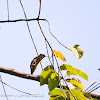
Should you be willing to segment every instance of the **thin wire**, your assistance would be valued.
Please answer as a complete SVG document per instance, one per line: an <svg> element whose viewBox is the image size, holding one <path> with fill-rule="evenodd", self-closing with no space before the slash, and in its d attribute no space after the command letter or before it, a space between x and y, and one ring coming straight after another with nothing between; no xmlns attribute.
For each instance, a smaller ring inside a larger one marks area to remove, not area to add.
<svg viewBox="0 0 100 100"><path fill-rule="evenodd" d="M1 81L3 88L5 95L6 99L9 100L6 93L4 85L2 81L1 75L0 74Z"/></svg>
<svg viewBox="0 0 100 100"><path fill-rule="evenodd" d="M37 54L38 56L38 53L34 40L32 36L28 22L26 21L29 32L31 38L35 48ZM22 0L19 0L20 3L24 13L25 18L27 19L27 17L25 11L25 10L21 1ZM42 69L43 71L43 68L41 62L40 63Z"/></svg>
<svg viewBox="0 0 100 100"><path fill-rule="evenodd" d="M8 17L8 21L9 19L9 1L7 0L7 7Z"/></svg>

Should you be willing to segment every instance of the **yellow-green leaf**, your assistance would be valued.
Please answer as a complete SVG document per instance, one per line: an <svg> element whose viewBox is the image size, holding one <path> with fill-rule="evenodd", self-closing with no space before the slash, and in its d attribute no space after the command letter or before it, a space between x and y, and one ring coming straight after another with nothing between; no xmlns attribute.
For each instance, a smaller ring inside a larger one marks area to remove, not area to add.
<svg viewBox="0 0 100 100"><path fill-rule="evenodd" d="M48 84L48 87L50 91L52 90L59 85L59 75L57 73L55 76L55 73L52 73L50 77L50 80Z"/></svg>
<svg viewBox="0 0 100 100"><path fill-rule="evenodd" d="M65 98L60 96L50 96L50 100L65 100Z"/></svg>
<svg viewBox="0 0 100 100"><path fill-rule="evenodd" d="M60 66L60 69L63 70L67 70L67 75L75 75L79 76L83 78L87 81L88 81L88 76L83 72L71 66L72 65L62 64L64 65Z"/></svg>
<svg viewBox="0 0 100 100"><path fill-rule="evenodd" d="M74 84L75 88L76 86L83 90L84 90L84 88L82 84L78 82L74 79L71 79L70 81L73 86Z"/></svg>
<svg viewBox="0 0 100 100"><path fill-rule="evenodd" d="M48 93L50 94L48 95L55 96L59 96L65 98L61 90L59 89L54 89Z"/></svg>
<svg viewBox="0 0 100 100"><path fill-rule="evenodd" d="M82 57L83 55L83 50L77 46L79 46L80 45L76 45L72 47L69 47L70 49L73 53L78 59Z"/></svg>
<svg viewBox="0 0 100 100"><path fill-rule="evenodd" d="M53 67L52 66L48 66L45 68L44 69L41 73L40 81L40 85L44 85L44 84L48 83L48 78L49 80L50 76L53 72Z"/></svg>
<svg viewBox="0 0 100 100"><path fill-rule="evenodd" d="M63 89L63 90L63 92L62 92L62 90L59 89L55 89L51 91L50 90L49 94L51 98L50 100L65 100L65 98L64 94L62 93L64 92L67 97L68 100L74 100L74 99L69 90Z"/></svg>
<svg viewBox="0 0 100 100"><path fill-rule="evenodd" d="M90 94L86 93L87 92L82 92L83 94L86 98L86 100L93 100L93 99Z"/></svg>
<svg viewBox="0 0 100 100"><path fill-rule="evenodd" d="M75 48L71 47L69 47L70 49L77 58L79 58L79 56L78 52Z"/></svg>
<svg viewBox="0 0 100 100"><path fill-rule="evenodd" d="M66 60L64 56L58 51L54 51L56 50L52 51L55 52L51 54L54 56L54 54L56 55L55 56L65 62L66 62Z"/></svg>
<svg viewBox="0 0 100 100"><path fill-rule="evenodd" d="M71 89L72 93L73 93L77 100L86 100L85 95L84 97L83 93L78 90L74 89Z"/></svg>

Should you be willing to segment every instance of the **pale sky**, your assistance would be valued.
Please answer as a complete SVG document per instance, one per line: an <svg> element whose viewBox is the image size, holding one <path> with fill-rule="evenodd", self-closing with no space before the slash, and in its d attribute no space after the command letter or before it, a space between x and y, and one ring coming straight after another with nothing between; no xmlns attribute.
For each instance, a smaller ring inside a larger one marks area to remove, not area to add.
<svg viewBox="0 0 100 100"><path fill-rule="evenodd" d="M79 77L78 77L82 82L85 88L89 83L90 83L100 78L100 71L98 71L98 68L100 68L100 59L99 61L100 55L100 0L62 0L64 1L58 0L42 0L42 5L41 14L40 18L44 18L48 20L50 24L50 27L52 32L58 39L60 41L65 45L68 47L73 46L78 43L83 50L84 54L82 58L78 60L73 54L73 53L63 47L50 35L48 27L48 23L40 21L42 27L44 32L53 49L61 52L67 60L66 62L62 62L62 61L58 59L59 63L59 65L66 64L72 65L74 67L80 70L81 70L87 74L89 79L89 82L87 82L81 78ZM30 37L29 34L26 24L26 22L17 22L15 23L0 23L0 66L11 68L13 68L20 71L30 73L30 64L33 58L36 57L36 53ZM34 100L32 99L39 100L48 100L49 98L48 93L49 91L47 85L41 86L40 88L40 83L32 80L23 79L18 77L13 76L3 73L1 73L2 78L5 83L18 89L27 92L37 95L38 94L44 96L39 98L37 97L32 98L22 97L17 98L17 97L11 98L13 97L9 97L8 96L9 100L28 100ZM42 35L37 23L37 21L31 21L33 22L29 22L30 27L35 43L36 43L39 54L43 54L47 55L46 51L45 42ZM9 16L10 20L15 19L19 19L24 18L24 15L22 9L20 5L19 0L9 0ZM37 18L38 14L39 6L39 1L35 0L22 0L26 13L28 18ZM0 20L7 20L7 0L0 0ZM25 95L6 86L5 85L6 93L9 95ZM47 58L44 58L42 61L43 67L45 67L50 64ZM42 71L40 65L39 65L34 73L35 75L39 75ZM0 85L0 94L4 95L4 94L1 82ZM93 92L97 93L100 93L100 89L99 89ZM6 100L6 98L2 96L2 100Z"/></svg>

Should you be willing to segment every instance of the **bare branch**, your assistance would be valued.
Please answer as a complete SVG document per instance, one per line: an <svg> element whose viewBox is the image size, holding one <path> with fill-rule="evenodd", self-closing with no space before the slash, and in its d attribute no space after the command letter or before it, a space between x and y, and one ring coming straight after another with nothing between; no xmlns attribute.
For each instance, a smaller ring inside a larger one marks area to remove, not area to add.
<svg viewBox="0 0 100 100"><path fill-rule="evenodd" d="M47 19L42 19L35 18L31 19L22 19L10 20L4 20L0 21L0 23L7 23L14 22L27 21L33 21L37 20L35 21L40 20L45 21Z"/></svg>
<svg viewBox="0 0 100 100"><path fill-rule="evenodd" d="M100 99L100 94L97 94L92 92L90 93L89 93L93 98Z"/></svg>
<svg viewBox="0 0 100 100"><path fill-rule="evenodd" d="M0 65L0 72L6 73L12 75L23 78L28 79L34 80L40 82L40 75L34 75L22 72L16 70L11 68L1 67Z"/></svg>
<svg viewBox="0 0 100 100"><path fill-rule="evenodd" d="M40 75L34 75L26 73L19 71L16 70L11 68L1 67L0 65L0 72L6 73L12 75L23 78L33 80L40 82ZM92 93L93 92L89 93L93 98L100 99L100 94ZM66 88L66 86L62 85L65 90ZM60 86L57 87L60 88Z"/></svg>

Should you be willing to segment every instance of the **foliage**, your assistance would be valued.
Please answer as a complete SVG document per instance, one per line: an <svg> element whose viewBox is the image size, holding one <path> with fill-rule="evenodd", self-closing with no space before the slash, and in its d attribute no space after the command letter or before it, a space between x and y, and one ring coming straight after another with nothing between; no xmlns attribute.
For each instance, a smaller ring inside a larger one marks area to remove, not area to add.
<svg viewBox="0 0 100 100"><path fill-rule="evenodd" d="M70 80L70 83L76 87L78 87L84 91L84 88L82 84L78 82L74 79Z"/></svg>
<svg viewBox="0 0 100 100"><path fill-rule="evenodd" d="M59 75L56 73L57 74L53 73L52 73L50 77L50 80L48 84L48 87L50 91L52 90L59 85Z"/></svg>
<svg viewBox="0 0 100 100"><path fill-rule="evenodd" d="M40 85L43 85L48 83L49 92L50 98L50 100L63 100L67 99L65 97L66 94L68 100L74 100L73 94L77 100L93 100L93 98L88 94L86 94L86 92L82 92L82 90L84 91L84 88L80 81L78 81L78 80L74 78L69 80L70 84L71 84L76 88L72 89L68 87L70 89L68 90L59 88L61 89L57 89L57 88L59 85L59 83L64 79L60 77L59 74L57 74L53 68L53 66L46 66L48 67L44 68L45 69L41 72ZM60 66L60 70L66 70L67 72L67 76L73 75L77 75L81 77L87 81L88 81L88 76L83 72L71 66L71 65L64 64ZM58 57L57 55L61 54L57 51L57 54L55 50L56 57ZM67 79L66 82L68 82ZM65 92L65 96L64 94Z"/></svg>
<svg viewBox="0 0 100 100"><path fill-rule="evenodd" d="M44 84L48 83L48 80L53 72L53 67L52 66L48 66L45 68L44 69L41 73L40 81L40 85L44 85Z"/></svg>
<svg viewBox="0 0 100 100"><path fill-rule="evenodd" d="M54 64L52 64L48 66L42 70L40 80L40 86L45 85L43 84L48 84L50 99L51 100L65 100L67 96L67 100L74 100L76 98L78 100L95 100L95 99L91 97L88 93L84 92L84 88L81 82L74 78L73 78L68 81L68 79L65 80L65 79L62 74L62 70L66 70L67 71L65 75L70 77L70 75L76 75L81 77L87 81L88 81L88 76L83 72L82 71L75 68L70 65L64 64L59 67L59 65L56 59L58 69L58 73L56 72L54 68ZM48 44L52 52L52 59L54 55L55 59L56 57L62 60L62 61L66 62L66 60L64 56L63 56L61 52L54 50L53 50L44 33L39 22L40 13L41 9L41 0L39 0L40 2L40 6L39 11L38 18L37 18L33 20L37 20L41 31L46 43ZM43 58L45 57L47 57L43 54L38 55L37 49L36 47L31 33L30 30L28 23L26 20L28 31L29 29L29 33L31 37L33 43L38 56L34 58L31 62L30 66L31 72L31 74L33 74L36 68ZM82 58L84 52L83 51L79 46L78 44L72 47L70 47L68 48L58 41L56 37L54 37L50 30L50 25L49 27L49 31L54 38L63 46L69 50L73 52L73 53L78 59ZM24 15L26 19L27 20L26 13L25 11L22 3L21 0L19 0L24 13ZM10 23L9 18L9 6L7 2L8 18L8 20ZM62 80L66 83L65 88L63 88L61 82ZM70 84L74 87L73 89L68 86L67 83L70 82ZM49 22L45 19L41 19L44 21L48 22L48 26L49 24ZM58 86L60 86L60 89L57 89ZM48 56L49 60L50 59L49 57L49 53ZM1 78L1 82L4 84L2 81L2 80ZM99 68L98 70L100 70ZM48 50L47 51L48 53Z"/></svg>
<svg viewBox="0 0 100 100"><path fill-rule="evenodd" d="M88 80L88 76L83 72L71 66L72 65L62 64L64 65L60 66L60 69L63 70L67 70L67 74L68 76L72 75L76 75L81 77L85 79L87 82Z"/></svg>
<svg viewBox="0 0 100 100"><path fill-rule="evenodd" d="M67 99L70 100L74 100L76 98L78 100L93 100L93 99L90 95L85 92L81 92L84 91L84 88L82 84L78 79L74 78L72 78L68 81L68 79L64 80L64 78L63 77L59 77L61 76L55 71L54 66L50 65L48 66L41 72L40 83L41 86L45 84L48 84L50 99L51 100L65 100L67 96ZM71 66L71 65L64 64L60 66L60 70L58 67L59 72L61 69L61 71L65 70L67 71L66 74L67 78L69 76L70 78L70 75L76 75L81 77L87 81L88 81L88 76L83 72ZM38 55L40 56L35 57L32 61L30 65L31 71L31 73L32 75L35 70L37 66L44 57L47 57L43 54ZM80 45L76 45L72 47L70 47L70 49L78 59L82 57L83 55L83 50L77 46L79 46ZM58 51L53 50L52 52L52 56L54 56L60 59L65 62L66 60L64 56ZM67 90L62 88L58 89L55 89L60 85L61 88L61 80L63 80L67 82L70 82L70 83L72 87L68 87L67 85ZM72 88L73 87L75 88Z"/></svg>

